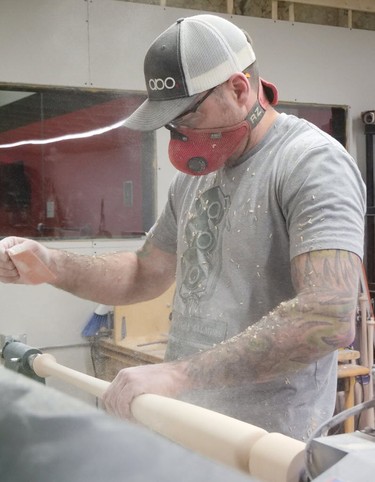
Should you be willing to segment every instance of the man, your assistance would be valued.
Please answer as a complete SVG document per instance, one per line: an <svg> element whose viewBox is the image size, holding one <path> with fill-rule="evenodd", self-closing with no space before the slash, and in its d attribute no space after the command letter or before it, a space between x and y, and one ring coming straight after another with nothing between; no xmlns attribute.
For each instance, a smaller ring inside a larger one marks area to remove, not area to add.
<svg viewBox="0 0 375 482"><path fill-rule="evenodd" d="M7 250L14 244L26 242L57 276L54 285L79 296L107 304L133 303L158 296L176 281L173 315L165 363L121 370L103 398L108 410L122 417L129 417L132 398L143 393L155 393L187 400L295 438L306 439L313 429L332 415L335 405L337 349L352 342L355 330L354 321L363 248L364 207L364 186L356 164L340 144L308 122L276 112L277 91L275 86L259 78L255 55L248 37L243 31L224 19L211 15L199 15L179 20L156 39L146 55L144 65L148 99L123 125L132 129L151 130L166 126L171 132L169 155L171 162L181 171L172 182L166 207L138 253L118 253L100 257L75 256L62 251L50 250L31 240L8 238L2 241L0 272L2 282L26 282L22 269L11 261Z"/></svg>

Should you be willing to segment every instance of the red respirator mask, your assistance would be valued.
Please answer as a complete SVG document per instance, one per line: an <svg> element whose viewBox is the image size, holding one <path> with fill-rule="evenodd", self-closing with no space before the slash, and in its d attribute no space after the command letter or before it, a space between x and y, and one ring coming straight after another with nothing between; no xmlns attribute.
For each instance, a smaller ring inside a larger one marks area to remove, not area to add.
<svg viewBox="0 0 375 482"><path fill-rule="evenodd" d="M172 123L165 126L171 133L171 138L169 144L169 157L172 164L179 170L185 173L196 176L203 175L216 171L223 167L225 163L237 150L244 138L248 136L250 131L260 120L264 114L264 110L257 102L244 121L230 127L211 129L193 129L180 127L176 128Z"/></svg>

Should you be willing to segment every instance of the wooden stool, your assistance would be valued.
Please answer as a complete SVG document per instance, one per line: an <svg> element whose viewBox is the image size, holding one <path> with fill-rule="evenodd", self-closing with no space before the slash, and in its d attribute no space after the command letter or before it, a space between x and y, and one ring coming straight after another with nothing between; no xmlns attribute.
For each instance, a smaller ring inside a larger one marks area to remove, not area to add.
<svg viewBox="0 0 375 482"><path fill-rule="evenodd" d="M343 348L338 350L338 361L339 363L352 362L360 358L360 352L357 350L347 348Z"/></svg>
<svg viewBox="0 0 375 482"><path fill-rule="evenodd" d="M370 371L368 367L363 366L352 363L338 363L338 379L344 379L344 405L346 410L353 407L355 402L354 389L356 381L356 377L363 375L368 375ZM344 429L345 433L349 433L354 432L354 416L347 418L344 422Z"/></svg>

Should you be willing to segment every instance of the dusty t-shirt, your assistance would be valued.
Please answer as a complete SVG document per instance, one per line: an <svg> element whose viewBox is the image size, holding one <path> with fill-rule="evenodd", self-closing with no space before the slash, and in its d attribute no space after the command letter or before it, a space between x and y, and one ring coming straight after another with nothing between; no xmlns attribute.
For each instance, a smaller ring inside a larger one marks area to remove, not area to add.
<svg viewBox="0 0 375 482"><path fill-rule="evenodd" d="M291 299L296 295L291 282L290 262L293 257L313 250L330 249L347 250L362 257L365 202L364 184L355 162L338 142L305 120L281 114L261 142L235 167L225 168L205 176L194 177L179 173L171 184L167 205L149 234L152 243L163 250L177 254L176 288L171 329L165 360L177 359L204 349L238 334L270 312L283 301ZM235 389L206 390L191 394L191 401L265 428L303 439L318 425L333 414L336 392L336 352L290 377L282 377L271 382L245 385Z"/></svg>

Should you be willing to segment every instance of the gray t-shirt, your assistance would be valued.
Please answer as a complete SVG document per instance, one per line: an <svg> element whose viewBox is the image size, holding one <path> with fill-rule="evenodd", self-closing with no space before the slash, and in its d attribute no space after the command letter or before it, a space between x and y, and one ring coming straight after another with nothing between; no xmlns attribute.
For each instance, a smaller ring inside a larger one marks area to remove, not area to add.
<svg viewBox="0 0 375 482"><path fill-rule="evenodd" d="M356 163L338 142L307 121L282 113L261 142L235 167L225 168L205 176L195 177L178 173L171 185L167 205L149 234L152 243L164 251L177 253L176 290L166 360L173 360L210 347L239 333L266 315L282 302L295 297L290 274L290 262L293 257L311 250L336 249L351 251L362 258L365 203L365 189ZM336 352L292 376L261 384L251 384L234 389L207 390L192 394L189 400L265 428L302 439L333 414L336 392Z"/></svg>

